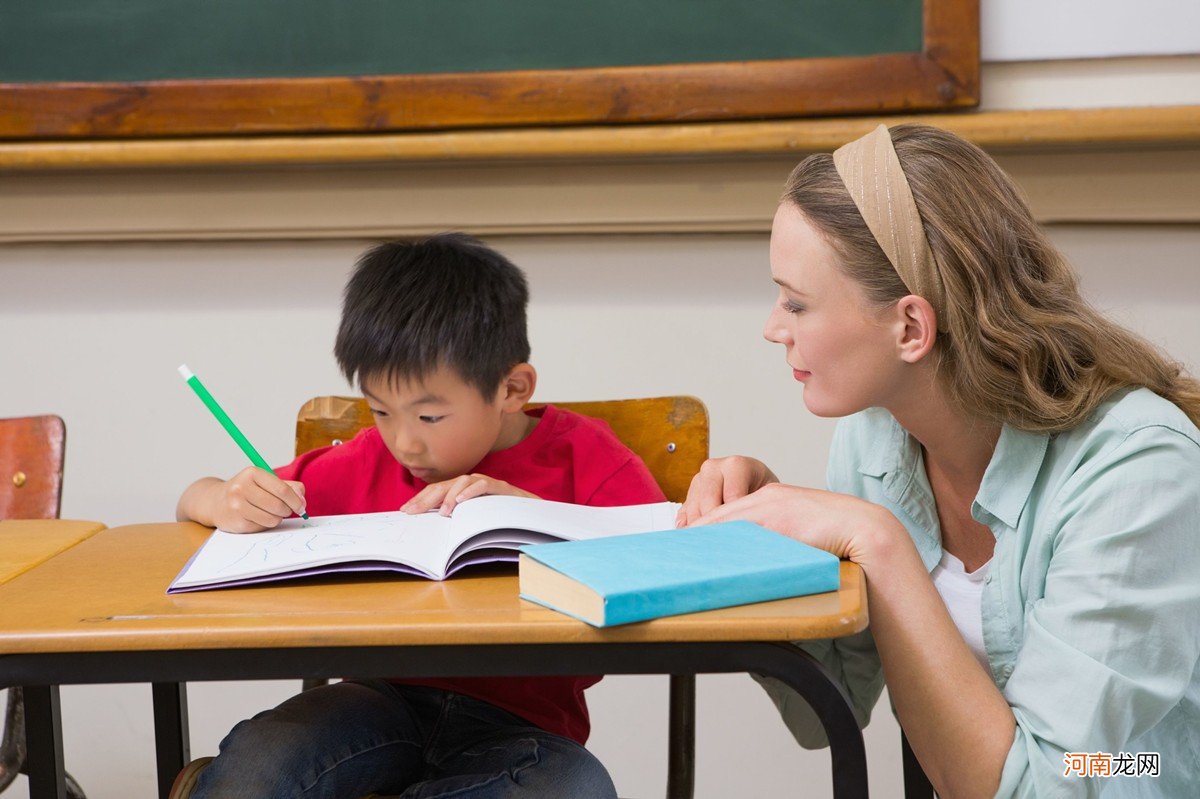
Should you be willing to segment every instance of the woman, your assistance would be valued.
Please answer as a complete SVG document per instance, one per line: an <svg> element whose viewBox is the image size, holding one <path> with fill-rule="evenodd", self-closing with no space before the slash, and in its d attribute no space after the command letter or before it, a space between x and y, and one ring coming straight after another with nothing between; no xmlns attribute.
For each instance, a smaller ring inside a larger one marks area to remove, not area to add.
<svg viewBox="0 0 1200 799"><path fill-rule="evenodd" d="M921 125L880 128L832 154L810 156L793 171L774 221L769 260L780 298L766 323L765 338L783 345L810 412L841 418L831 450L827 492L781 484L763 463L743 456L709 461L694 480L679 521L685 525L744 518L857 562L866 575L871 622L867 633L804 646L843 681L864 724L886 681L899 722L940 796L1194 796L1200 749L1200 385L1143 340L1109 322L1080 298L1074 273L1040 231L1015 185L982 150L945 131ZM761 680L802 745L823 746L820 730L802 700L776 681ZM1159 777L1145 776L1151 761L1136 755L1158 753Z"/></svg>

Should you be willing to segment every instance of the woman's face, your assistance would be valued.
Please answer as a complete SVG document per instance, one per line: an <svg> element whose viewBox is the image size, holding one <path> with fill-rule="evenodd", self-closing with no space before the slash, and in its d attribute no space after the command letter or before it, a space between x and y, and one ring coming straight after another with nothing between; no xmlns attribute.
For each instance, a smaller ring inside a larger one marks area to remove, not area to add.
<svg viewBox="0 0 1200 799"><path fill-rule="evenodd" d="M804 384L804 403L813 414L824 417L842 417L873 406L888 406L893 394L899 390L902 365L897 349L898 330L893 315L869 305L860 286L837 269L838 254L795 205L785 201L775 214L770 243L771 278L779 285L779 295L764 328L765 339L785 346L787 362L797 380Z"/></svg>

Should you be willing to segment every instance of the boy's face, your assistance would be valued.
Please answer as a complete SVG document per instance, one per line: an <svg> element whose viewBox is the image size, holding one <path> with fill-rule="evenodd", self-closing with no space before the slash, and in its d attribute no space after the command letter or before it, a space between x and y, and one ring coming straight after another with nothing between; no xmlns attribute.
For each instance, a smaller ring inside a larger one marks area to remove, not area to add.
<svg viewBox="0 0 1200 799"><path fill-rule="evenodd" d="M394 458L418 478L428 484L468 474L490 451L504 447L501 441L505 428L504 386L500 386L491 401L485 400L478 389L464 381L454 370L443 367L420 380L390 382L380 377L364 377L361 387L382 438Z"/></svg>

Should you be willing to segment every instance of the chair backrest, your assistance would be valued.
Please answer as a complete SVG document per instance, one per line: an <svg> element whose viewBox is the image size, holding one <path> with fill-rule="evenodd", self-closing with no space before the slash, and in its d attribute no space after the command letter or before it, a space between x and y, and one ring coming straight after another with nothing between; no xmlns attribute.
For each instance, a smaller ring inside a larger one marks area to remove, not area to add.
<svg viewBox="0 0 1200 799"><path fill-rule="evenodd" d="M65 424L59 416L46 415L31 417L0 419L0 519L53 519L58 517L60 508L65 447Z"/></svg>
<svg viewBox="0 0 1200 799"><path fill-rule="evenodd" d="M605 421L621 441L643 460L669 500L679 502L685 498L690 481L708 456L709 442L708 418L706 408L698 398L686 396L583 402L553 403L558 407ZM305 402L298 413L296 431L296 453L301 454L313 449L349 440L361 429L374 423L365 399L324 395ZM529 407L541 407L541 402Z"/></svg>

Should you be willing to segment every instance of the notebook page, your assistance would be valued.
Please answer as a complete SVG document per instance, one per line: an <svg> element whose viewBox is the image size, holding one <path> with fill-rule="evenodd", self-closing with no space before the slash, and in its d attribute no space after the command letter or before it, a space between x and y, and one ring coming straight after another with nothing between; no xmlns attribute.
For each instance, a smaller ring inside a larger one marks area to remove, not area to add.
<svg viewBox="0 0 1200 799"><path fill-rule="evenodd" d="M669 529L675 528L675 518L680 505L668 502L616 507L595 507L519 497L499 496L486 496L465 501L456 506L453 516L458 540L463 541L471 533L479 534L491 530L504 530L503 538L518 544L544 540L544 536L524 536L520 531L550 534L557 538L573 540ZM470 549L469 543L459 551Z"/></svg>
<svg viewBox="0 0 1200 799"><path fill-rule="evenodd" d="M172 586L179 588L285 573L295 570L360 561L391 561L414 567L418 571L440 578L455 544L451 520L435 513L411 515L398 512L315 517L308 520L288 519L274 529L259 533L239 534L216 530Z"/></svg>

